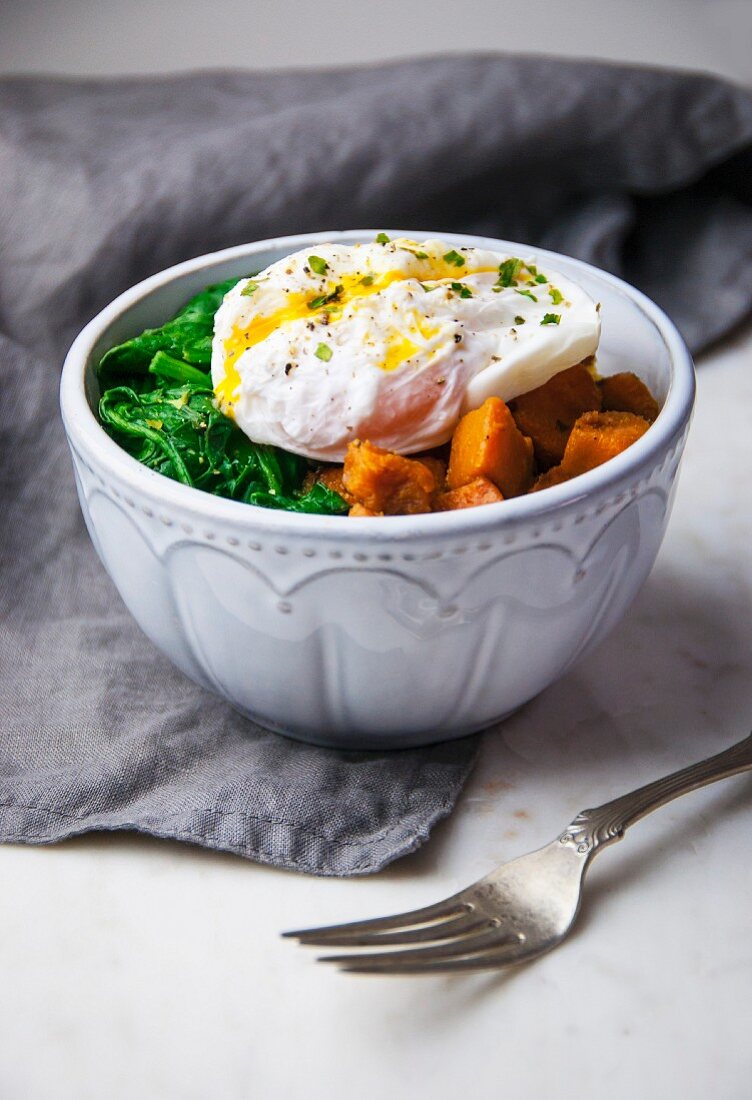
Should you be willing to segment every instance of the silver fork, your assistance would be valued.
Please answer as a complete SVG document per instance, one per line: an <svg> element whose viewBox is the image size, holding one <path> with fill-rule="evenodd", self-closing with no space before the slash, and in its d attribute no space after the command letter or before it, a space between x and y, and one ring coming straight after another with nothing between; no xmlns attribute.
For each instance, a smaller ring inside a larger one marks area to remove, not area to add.
<svg viewBox="0 0 752 1100"><path fill-rule="evenodd" d="M585 873L597 851L622 838L626 829L641 818L680 795L752 768L752 734L720 753L599 806L579 813L557 838L544 847L503 864L477 882L437 904L392 916L282 934L296 939L302 944L330 948L377 948L368 952L326 955L318 961L333 963L350 972L390 974L457 972L500 968L534 959L558 945L570 931L579 910Z"/></svg>

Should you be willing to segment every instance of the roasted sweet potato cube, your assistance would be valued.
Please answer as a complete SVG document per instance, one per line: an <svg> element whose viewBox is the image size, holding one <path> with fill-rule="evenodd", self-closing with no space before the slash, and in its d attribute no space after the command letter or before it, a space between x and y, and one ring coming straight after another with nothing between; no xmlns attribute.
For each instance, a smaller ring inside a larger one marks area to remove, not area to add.
<svg viewBox="0 0 752 1100"><path fill-rule="evenodd" d="M543 385L512 400L509 406L517 426L523 434L532 438L537 464L544 470L561 462L572 425L584 412L599 410L601 406L601 395L596 383L585 365L579 364L557 374Z"/></svg>
<svg viewBox="0 0 752 1100"><path fill-rule="evenodd" d="M589 412L580 417L573 427L566 447L561 466L569 476L574 477L594 468L623 451L643 435L649 428L648 420L631 413L610 411L601 413Z"/></svg>
<svg viewBox="0 0 752 1100"><path fill-rule="evenodd" d="M479 477L458 488L440 494L436 501L437 510L445 511L463 509L501 501L505 498L495 484L487 478Z"/></svg>
<svg viewBox="0 0 752 1100"><path fill-rule="evenodd" d="M518 429L506 404L499 397L490 397L481 406L462 417L455 430L451 445L447 484L450 490L457 489L478 478L485 478L493 482L505 497L513 497L525 492L533 481L533 450L531 442Z"/></svg>
<svg viewBox="0 0 752 1100"><path fill-rule="evenodd" d="M435 474L423 463L379 448L366 441L356 441L349 444L344 463L343 485L348 494L372 513L395 514L414 514L430 512L433 496L436 490Z"/></svg>
<svg viewBox="0 0 752 1100"><path fill-rule="evenodd" d="M569 480L572 475L568 474L561 465L552 467L537 477L530 491L535 492L557 485Z"/></svg>
<svg viewBox="0 0 752 1100"><path fill-rule="evenodd" d="M652 422L658 415L660 408L647 387L638 376L629 371L602 378L599 384L602 397L602 410L607 411L630 412Z"/></svg>
<svg viewBox="0 0 752 1100"><path fill-rule="evenodd" d="M437 456L429 454L412 455L414 461L419 461L433 473L436 487L436 492L439 493L444 490L446 481L446 463Z"/></svg>

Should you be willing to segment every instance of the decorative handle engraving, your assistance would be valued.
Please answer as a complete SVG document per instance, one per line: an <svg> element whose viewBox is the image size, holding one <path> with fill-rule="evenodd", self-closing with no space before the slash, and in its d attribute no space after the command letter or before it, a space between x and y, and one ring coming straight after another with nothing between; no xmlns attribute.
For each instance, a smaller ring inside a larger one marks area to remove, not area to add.
<svg viewBox="0 0 752 1100"><path fill-rule="evenodd" d="M649 813L675 798L698 788L752 768L752 733L748 737L720 753L646 785L595 808L581 811L559 838L561 843L574 847L578 853L586 856L622 837L627 828Z"/></svg>

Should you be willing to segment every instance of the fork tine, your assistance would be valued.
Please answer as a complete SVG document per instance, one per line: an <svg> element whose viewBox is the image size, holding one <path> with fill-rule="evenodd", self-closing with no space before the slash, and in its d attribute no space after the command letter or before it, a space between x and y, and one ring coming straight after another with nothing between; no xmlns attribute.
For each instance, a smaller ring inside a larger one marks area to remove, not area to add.
<svg viewBox="0 0 752 1100"><path fill-rule="evenodd" d="M411 944L431 944L444 939L454 939L458 936L488 928L490 922L487 916L476 916L471 913L465 913L454 920L437 922L422 925L416 928L400 928L393 932L354 932L318 937L309 935L301 942L310 947L392 947Z"/></svg>
<svg viewBox="0 0 752 1100"><path fill-rule="evenodd" d="M408 945L414 943L428 943L450 939L489 927L489 918L468 912L454 918L421 926L382 932L366 932L348 931L338 934L330 932L319 936L313 933L301 939L301 943L307 946L334 947L360 947Z"/></svg>
<svg viewBox="0 0 752 1100"><path fill-rule="evenodd" d="M326 940L334 945L334 939L344 936L381 932L446 920L472 911L472 907L452 897L435 904L411 911L384 917L315 928L283 932L284 937L297 939L304 944L313 944L322 943Z"/></svg>
<svg viewBox="0 0 752 1100"><path fill-rule="evenodd" d="M341 964L340 969L345 974L417 975L445 974L465 970L500 970L532 957L532 953L526 954L519 943L513 943L490 949L477 955L462 955L451 958L432 959L427 957L419 963L399 960L399 956L407 952L390 952L375 958L371 961L363 961L356 955L350 956L345 963Z"/></svg>
<svg viewBox="0 0 752 1100"><path fill-rule="evenodd" d="M455 974L463 970L502 970L522 961L522 957L511 951L504 954L495 952L488 955L474 955L470 958L446 959L438 959L424 963L411 963L395 965L394 963L369 964L365 966L358 965L353 958L353 966L340 966L341 974L377 974L389 976L409 975Z"/></svg>
<svg viewBox="0 0 752 1100"><path fill-rule="evenodd" d="M446 943L408 950L372 953L321 956L318 961L344 965L371 966L380 966L385 962L389 964L416 964L463 957L484 952L489 948L499 948L513 943L517 949L523 941L523 937L499 930L498 923L494 923L492 930L456 939Z"/></svg>

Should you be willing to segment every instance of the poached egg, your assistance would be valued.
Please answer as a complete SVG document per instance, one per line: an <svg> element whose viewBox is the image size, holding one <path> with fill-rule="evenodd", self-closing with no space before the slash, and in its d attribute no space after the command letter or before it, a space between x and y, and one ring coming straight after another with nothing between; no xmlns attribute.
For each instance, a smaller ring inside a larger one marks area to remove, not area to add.
<svg viewBox="0 0 752 1100"><path fill-rule="evenodd" d="M317 244L276 262L230 289L216 315L212 355L212 378L217 404L251 439L322 461L342 462L349 442L358 438L403 455L428 450L449 440L460 417L492 395L509 401L595 353L601 331L597 305L579 286L535 260L471 247L457 249L438 240L389 239L382 233L370 244Z"/></svg>

